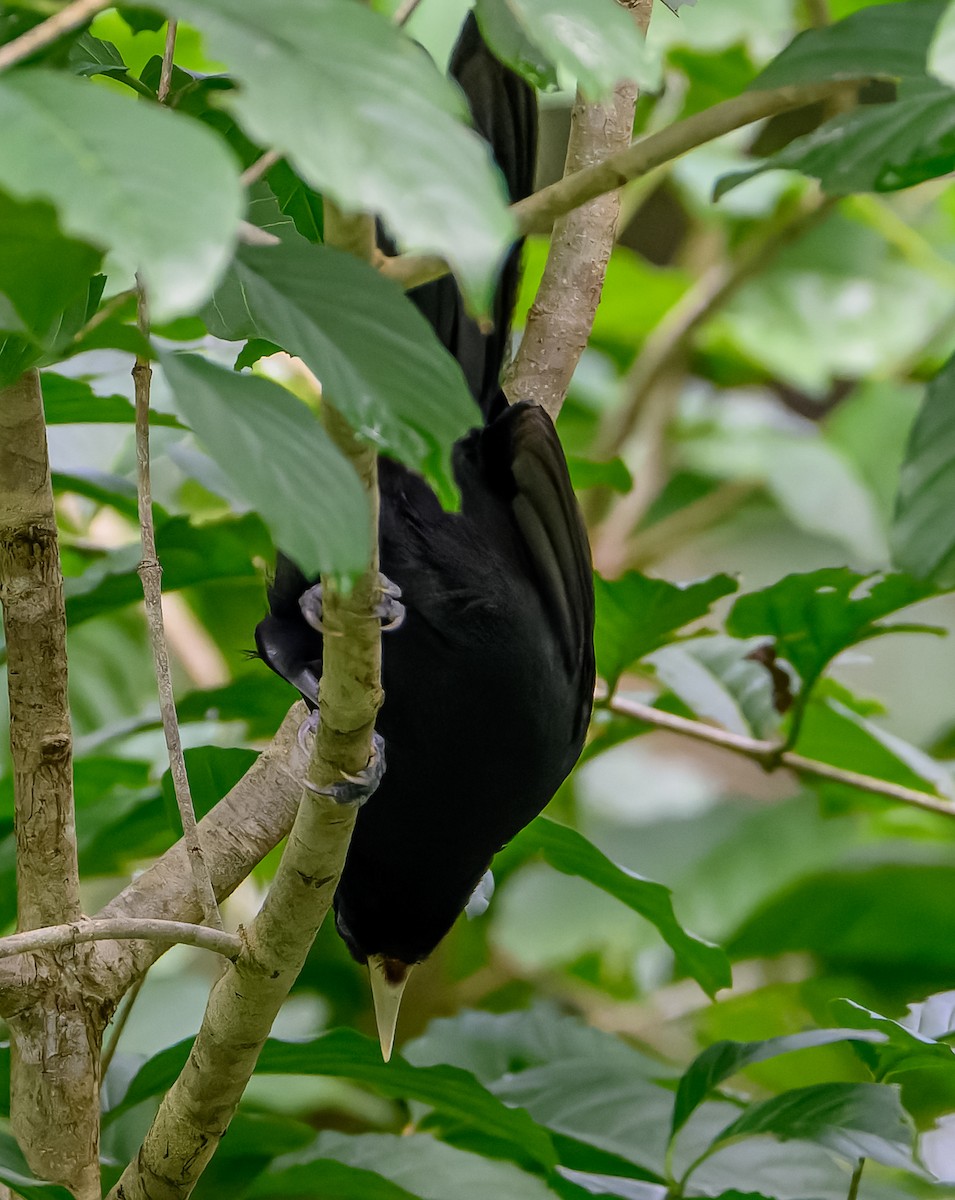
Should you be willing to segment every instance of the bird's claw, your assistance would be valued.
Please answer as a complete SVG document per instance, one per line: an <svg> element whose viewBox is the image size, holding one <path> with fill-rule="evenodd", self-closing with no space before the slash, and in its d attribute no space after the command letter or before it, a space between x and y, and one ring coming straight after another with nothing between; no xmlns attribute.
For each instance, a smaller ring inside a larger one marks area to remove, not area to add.
<svg viewBox="0 0 955 1200"><path fill-rule="evenodd" d="M319 787L307 781L305 786L314 793L329 798L342 805L353 804L363 805L376 791L385 773L385 745L382 737L375 731L372 738L371 757L362 771L352 775L343 772L341 780L323 787ZM307 751L306 738L318 731L319 714L314 710L298 729L298 741Z"/></svg>
<svg viewBox="0 0 955 1200"><path fill-rule="evenodd" d="M383 631L388 631L398 628L403 622L405 615L405 608L401 601L401 588L381 573L379 576L380 598L372 614L381 621ZM318 583L309 588L299 599L299 607L306 622L314 629L323 634L330 631L325 630L322 619L323 611L322 584Z"/></svg>

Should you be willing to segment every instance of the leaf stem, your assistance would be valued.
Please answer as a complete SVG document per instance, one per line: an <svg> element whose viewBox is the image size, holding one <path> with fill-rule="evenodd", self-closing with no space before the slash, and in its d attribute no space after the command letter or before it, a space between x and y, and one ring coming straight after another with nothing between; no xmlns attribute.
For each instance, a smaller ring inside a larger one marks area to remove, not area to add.
<svg viewBox="0 0 955 1200"><path fill-rule="evenodd" d="M847 1200L857 1200L862 1176L866 1160L865 1158L860 1158L857 1163L852 1175L847 1196Z"/></svg>

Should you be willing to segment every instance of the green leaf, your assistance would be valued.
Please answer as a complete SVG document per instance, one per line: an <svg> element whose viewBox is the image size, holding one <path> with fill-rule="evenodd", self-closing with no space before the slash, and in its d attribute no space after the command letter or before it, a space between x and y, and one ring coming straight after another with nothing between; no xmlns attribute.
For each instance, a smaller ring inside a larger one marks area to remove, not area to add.
<svg viewBox="0 0 955 1200"><path fill-rule="evenodd" d="M949 1036L955 1028L953 1017L953 994L949 991L920 1004L910 1006L909 1015L900 1021L893 1020L845 998L834 1000L831 1007L837 1018L856 1029L876 1031L884 1035L885 1040L878 1044L858 1048L860 1053L881 1083L913 1070L926 1069L946 1071L955 1079L955 1048L937 1038Z"/></svg>
<svg viewBox="0 0 955 1200"><path fill-rule="evenodd" d="M779 727L779 714L775 706L773 677L764 665L752 657L754 644L714 635L672 644L655 652L648 660L658 678L698 716L744 736L768 737Z"/></svg>
<svg viewBox="0 0 955 1200"><path fill-rule="evenodd" d="M40 202L19 202L0 191L0 329L25 334L41 346L52 345L59 335L64 310L73 302L86 296L91 275L98 269L101 255L88 244L62 235L57 224L55 211L48 204Z"/></svg>
<svg viewBox="0 0 955 1200"><path fill-rule="evenodd" d="M666 1130L672 1108L672 1091L634 1072L629 1062L575 1057L506 1075L491 1087L505 1103L520 1105L539 1123L560 1137L634 1165L643 1176L658 1179L663 1175L666 1146Z"/></svg>
<svg viewBox="0 0 955 1200"><path fill-rule="evenodd" d="M8 1133L0 1131L0 1180L7 1185L19 1196L26 1197L30 1200L72 1200L71 1193L65 1188L55 1184L37 1181L31 1172L15 1139Z"/></svg>
<svg viewBox="0 0 955 1200"><path fill-rule="evenodd" d="M659 82L659 72L631 15L609 0L480 0L478 17L496 52L516 69L521 68L510 55L512 44L510 39L495 40L502 25L501 8L510 17L542 55L544 61L565 69L577 79L579 87L591 99L605 98L617 83L632 78L648 88Z"/></svg>
<svg viewBox="0 0 955 1200"><path fill-rule="evenodd" d="M343 1028L306 1042L285 1042L269 1038L257 1063L256 1074L305 1075L332 1075L361 1082L390 1097L420 1101L516 1148L544 1167L553 1167L557 1161L547 1133L535 1125L524 1112L506 1107L463 1070L448 1066L414 1067L396 1055L389 1064L383 1063L377 1042ZM119 1106L109 1114L109 1120L142 1100L165 1090L175 1080L190 1051L191 1039L160 1052L141 1068Z"/></svg>
<svg viewBox="0 0 955 1200"><path fill-rule="evenodd" d="M346 575L359 573L369 560L371 524L367 499L354 469L334 445L313 412L282 387L258 376L237 374L192 354L161 354L160 361L179 408L209 454L241 496L261 514L275 541L310 578L319 572Z"/></svg>
<svg viewBox="0 0 955 1200"><path fill-rule="evenodd" d="M41 384L47 425L78 424L133 424L135 420L135 406L124 396L115 394L106 396L96 394L88 383L83 380L59 375L48 370L41 373ZM149 425L182 429L186 428L174 415L151 409L149 415Z"/></svg>
<svg viewBox="0 0 955 1200"><path fill-rule="evenodd" d="M236 165L219 138L196 123L81 80L45 70L8 72L0 80L0 186L21 199L41 198L55 205L64 233L111 251L127 287L140 269L149 290L154 318L160 320L191 311L208 297L229 260L242 212L242 196Z"/></svg>
<svg viewBox="0 0 955 1200"><path fill-rule="evenodd" d="M497 57L539 90L547 91L556 89L558 83L557 74L554 64L528 36L516 19L506 0L478 0L474 10L482 35Z"/></svg>
<svg viewBox="0 0 955 1200"><path fill-rule="evenodd" d="M205 816L235 785L256 762L259 754L255 751L238 747L198 746L183 751L194 810L197 818ZM161 778L161 788L168 818L173 828L178 831L180 827L180 817L171 772L167 770Z"/></svg>
<svg viewBox="0 0 955 1200"><path fill-rule="evenodd" d="M948 0L907 0L902 4L886 4L867 7L828 27L803 32L773 60L751 85L752 90L817 81L874 77L896 79L925 76L928 52L937 26Z"/></svg>
<svg viewBox="0 0 955 1200"><path fill-rule="evenodd" d="M448 1200L450 1185L455 1200L486 1200L490 1197L505 1197L509 1200L554 1200L554 1194L542 1180L505 1162L496 1161L451 1147L423 1133L400 1137L383 1134L368 1134L353 1137L325 1131L305 1150L280 1158L256 1183L250 1195L255 1197L316 1196L361 1200L366 1196L379 1200L404 1200L408 1195L426 1200ZM371 1191L352 1190L359 1181L328 1168L329 1159L361 1172ZM332 1190L337 1181L346 1187L341 1193ZM390 1180L391 1189L381 1185Z"/></svg>
<svg viewBox="0 0 955 1200"><path fill-rule="evenodd" d="M461 112L460 96L423 53L385 18L350 0L280 0L265 8L256 0L167 0L167 14L189 22L203 32L209 52L227 63L240 87L224 99L254 142L283 151L304 180L348 211L378 212L406 250L437 252L452 263L482 311L491 298L496 268L513 233L513 222L505 206L503 188L484 145L455 119ZM322 114L321 120L302 120L302 113Z"/></svg>
<svg viewBox="0 0 955 1200"><path fill-rule="evenodd" d="M875 724L836 699L817 696L806 707L796 744L799 752L805 756L850 771L855 771L933 795L955 800L955 788L950 771L917 747Z"/></svg>
<svg viewBox="0 0 955 1200"><path fill-rule="evenodd" d="M952 358L930 384L909 440L901 476L892 535L894 561L917 578L931 581L941 588L955 587L955 526L950 518L955 506L955 358Z"/></svg>
<svg viewBox="0 0 955 1200"><path fill-rule="evenodd" d="M795 1139L812 1141L852 1161L867 1157L888 1166L914 1170L914 1128L900 1101L897 1087L878 1084L827 1083L788 1091L767 1101L749 1106L740 1117L725 1128L710 1145L711 1152L730 1141L767 1133L783 1140Z"/></svg>
<svg viewBox="0 0 955 1200"><path fill-rule="evenodd" d="M519 855L541 852L548 863L561 873L586 879L652 923L673 951L679 967L698 982L708 995L713 996L717 990L731 985L731 970L723 950L688 933L678 922L673 910L670 890L661 884L645 879L614 863L578 832L544 817L538 817L515 838L512 844Z"/></svg>
<svg viewBox="0 0 955 1200"><path fill-rule="evenodd" d="M857 191L891 192L952 172L955 167L955 90L938 85L906 89L903 83L897 103L861 107L826 122L811 133L794 140L786 148L753 169L726 175L718 181L713 195L716 200L737 185L770 169L792 169L817 178L825 191L832 195L846 195Z"/></svg>
<svg viewBox="0 0 955 1200"><path fill-rule="evenodd" d="M552 1004L539 1003L530 1009L504 1013L465 1010L450 1018L432 1020L423 1035L404 1045L402 1055L417 1066L449 1064L465 1069L486 1084L531 1068L572 1059L580 1059L622 1065L633 1075L652 1079L663 1078L675 1073L669 1065L651 1058L615 1036L588 1026L581 1019L564 1014Z"/></svg>
<svg viewBox="0 0 955 1200"><path fill-rule="evenodd" d="M441 346L430 327L398 287L349 254L296 239L286 244L264 248L243 247L206 316L211 333L233 340L260 338L274 343L302 358L321 381L324 392L358 434L433 480L446 501L454 495L448 464L451 444L481 420L459 367Z"/></svg>
<svg viewBox="0 0 955 1200"><path fill-rule="evenodd" d="M679 1081L675 1100L670 1132L671 1141L705 1099L725 1080L754 1064L804 1049L848 1041L872 1042L884 1040L884 1036L874 1032L840 1028L817 1030L752 1042L719 1041L707 1047L689 1066Z"/></svg>
<svg viewBox="0 0 955 1200"><path fill-rule="evenodd" d="M596 626L595 645L598 672L613 688L627 667L672 640L672 635L687 624L705 616L714 601L737 590L738 582L727 575L718 575L692 583L680 585L634 572L628 573L612 582L595 575Z"/></svg>
<svg viewBox="0 0 955 1200"><path fill-rule="evenodd" d="M318 1196L331 1200L416 1200L415 1194L383 1177L374 1170L352 1166L327 1157L318 1157L320 1151L312 1150L273 1163L269 1169L258 1178L246 1196L259 1198L278 1197L285 1199L300 1196L311 1198Z"/></svg>
<svg viewBox="0 0 955 1200"><path fill-rule="evenodd" d="M950 2L936 27L928 56L928 70L934 77L947 84L955 86L955 9Z"/></svg>
<svg viewBox="0 0 955 1200"><path fill-rule="evenodd" d="M955 871L950 867L950 849L945 845L936 856L923 849L916 863L895 862L871 864L859 862L805 876L775 894L744 920L727 947L733 958L777 957L790 952L811 954L839 970L873 977L950 978L955 965L955 913L949 899L955 884Z"/></svg>
<svg viewBox="0 0 955 1200"><path fill-rule="evenodd" d="M929 626L909 624L883 624L880 619L937 593L934 585L900 574L878 576L855 572L845 568L824 568L810 573L790 575L762 590L743 595L735 602L725 625L730 634L743 638L765 635L774 637L779 654L793 666L803 681L803 701L826 666L843 651L862 642L893 632L942 632Z"/></svg>
<svg viewBox="0 0 955 1200"><path fill-rule="evenodd" d="M127 66L115 45L94 36L87 32L76 39L70 48L68 59L69 65L74 74L88 77L99 75L122 77L127 74Z"/></svg>
<svg viewBox="0 0 955 1200"><path fill-rule="evenodd" d="M633 479L623 460L618 457L602 462L596 462L577 456L568 456L567 462L575 490L581 490L590 487L607 487L621 494L626 494L632 489Z"/></svg>
<svg viewBox="0 0 955 1200"><path fill-rule="evenodd" d="M167 519L157 526L157 551L163 564L163 591L171 591L218 579L256 578L258 574L251 557L253 537L261 541L259 520L254 517L235 518L193 526L185 516ZM94 562L82 575L70 578L66 583L66 605L69 624L75 626L92 618L142 600L142 585L136 572L141 556L141 546L135 543L110 552Z"/></svg>

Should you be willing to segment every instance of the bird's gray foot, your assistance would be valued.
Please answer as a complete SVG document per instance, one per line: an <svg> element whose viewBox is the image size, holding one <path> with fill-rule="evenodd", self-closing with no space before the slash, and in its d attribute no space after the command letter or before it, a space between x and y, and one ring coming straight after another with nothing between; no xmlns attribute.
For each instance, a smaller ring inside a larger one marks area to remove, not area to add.
<svg viewBox="0 0 955 1200"><path fill-rule="evenodd" d="M337 803L363 805L377 789L385 773L385 745L383 739L376 731L373 735L371 757L363 770L353 775L343 774L341 781L320 788L306 781L306 787L312 792L332 799ZM320 721L317 709L300 726L297 736L300 744L307 752L311 752L309 742L317 731Z"/></svg>
<svg viewBox="0 0 955 1200"><path fill-rule="evenodd" d="M383 632L395 629L402 624L405 614L405 608L400 599L401 595L401 588L381 573L379 579L381 593L379 603L375 606L374 614L382 623ZM312 628L321 633L326 633L322 620L323 606L322 586L319 582L306 591L299 599L299 606L305 620Z"/></svg>

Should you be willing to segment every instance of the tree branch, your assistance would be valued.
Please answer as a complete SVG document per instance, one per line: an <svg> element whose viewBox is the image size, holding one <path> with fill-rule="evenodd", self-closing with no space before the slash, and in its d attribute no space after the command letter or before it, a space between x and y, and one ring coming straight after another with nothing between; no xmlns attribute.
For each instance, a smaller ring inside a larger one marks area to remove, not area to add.
<svg viewBox="0 0 955 1200"><path fill-rule="evenodd" d="M21 930L78 919L81 915L72 784L72 740L68 705L65 607L39 373L32 370L0 393L0 592L8 654L11 751L13 756L18 915ZM18 1020L12 1020L11 1111L14 1129L32 1169L41 1177L68 1185L81 1200L98 1194L98 1040L91 1002L77 985L76 975L87 955L70 950L35 962L31 980L40 993L38 1002Z"/></svg>
<svg viewBox="0 0 955 1200"><path fill-rule="evenodd" d="M747 92L689 117L646 137L604 160L564 178L512 206L520 234L547 234L559 217L598 197L617 190L628 182L706 143L753 122L841 95L855 95L860 79L787 86L772 90ZM398 281L407 289L440 277L451 269L437 256L400 255L386 260L380 267L383 274Z"/></svg>
<svg viewBox="0 0 955 1200"><path fill-rule="evenodd" d="M240 938L236 935L190 923L160 920L119 918L110 920L84 920L31 930L0 938L0 959L42 950L53 950L92 942L114 940L145 940L159 943L166 947L178 943L206 949L231 959L237 958L241 948Z"/></svg>
<svg viewBox="0 0 955 1200"><path fill-rule="evenodd" d="M529 400L543 406L555 422L577 365L590 336L616 234L620 205L618 190L599 197L559 218L555 224L544 273L528 318L518 352L505 378L505 389L512 400ZM620 83L608 104L588 103L579 93L574 107L565 168L565 177L592 166L627 147L631 142L637 90L635 83ZM635 0L634 15L644 32L649 21L652 0Z"/></svg>
<svg viewBox="0 0 955 1200"><path fill-rule="evenodd" d="M715 745L756 762L770 772L782 767L793 771L798 775L835 782L914 807L955 819L955 804L922 792L867 775L844 769L785 750L777 743L747 737L700 722L669 713L630 699L614 696L605 705L612 711L658 728L667 730L711 745Z"/></svg>
<svg viewBox="0 0 955 1200"><path fill-rule="evenodd" d="M168 20L157 97L159 103L163 104L167 101L170 90L173 70L178 23L174 20Z"/></svg>
<svg viewBox="0 0 955 1200"><path fill-rule="evenodd" d="M70 31L83 25L99 12L111 7L111 0L75 0L63 9L0 48L0 71L24 60Z"/></svg>
<svg viewBox="0 0 955 1200"><path fill-rule="evenodd" d="M383 695L380 682L380 623L375 612L381 598L377 545L377 457L374 449L359 440L326 400L322 407L327 428L365 483L371 503L370 540L373 548L367 569L346 597L331 577L323 577L324 669L319 692L320 723L314 742L301 803L274 879L260 911L242 935L244 950L213 987L203 1022L186 1066L164 1099L137 1157L110 1194L111 1200L162 1200L189 1196L225 1132L254 1069L261 1047L332 903L359 806L334 799L329 789L365 770L371 760L374 725ZM371 222L366 218L363 234L350 219L348 234L366 244Z"/></svg>
<svg viewBox="0 0 955 1200"><path fill-rule="evenodd" d="M137 356L133 370L136 413L136 450L138 474L138 507L143 557L138 570L143 586L146 618L158 688L161 715L175 795L189 857L191 874L206 922L217 930L223 927L208 870L204 861L181 741L165 633L162 603L162 568L157 554L151 495L149 427L150 390L152 371L148 359ZM145 292L140 282L137 305L137 322L142 335L148 338L149 324Z"/></svg>

